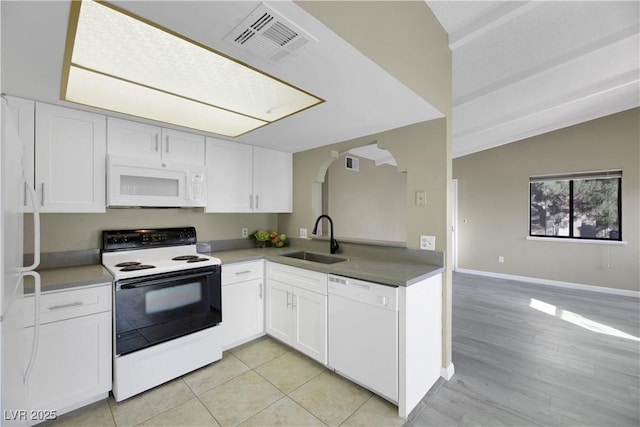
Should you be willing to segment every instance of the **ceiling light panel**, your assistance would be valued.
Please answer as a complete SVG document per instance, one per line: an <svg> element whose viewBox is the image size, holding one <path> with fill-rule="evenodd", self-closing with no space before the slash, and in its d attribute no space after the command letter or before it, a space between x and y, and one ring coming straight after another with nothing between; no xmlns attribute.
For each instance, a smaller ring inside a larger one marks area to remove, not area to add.
<svg viewBox="0 0 640 427"><path fill-rule="evenodd" d="M191 108L204 111L206 105L242 115L254 120L255 128L323 102L318 98L174 33L103 4L85 0L81 4L77 17L72 51L67 65L103 75L97 80L116 79L122 81L112 85L129 87L137 85L147 90L135 89L137 96L150 91L163 92L168 96L184 98L185 102L195 101L203 105ZM143 111L128 112L127 101L132 95L129 91L110 95L110 105L121 105L124 113L160 120ZM88 95L75 91L73 95L83 97L83 103L101 107L88 101ZM69 80L64 98L71 101L81 102L70 98L69 89L75 85ZM252 120L237 119L238 123L249 124ZM69 77L81 75L77 72L68 72ZM155 99L161 95L154 93L151 97ZM221 112L217 111L212 116L221 116ZM72 18L70 32L74 30Z"/></svg>
<svg viewBox="0 0 640 427"><path fill-rule="evenodd" d="M144 117L167 123L229 136L237 136L267 124L267 122L189 100L164 92L109 77L101 74L72 66L70 70L69 81L67 88L67 99L80 104L98 106L103 109L120 112L140 117Z"/></svg>

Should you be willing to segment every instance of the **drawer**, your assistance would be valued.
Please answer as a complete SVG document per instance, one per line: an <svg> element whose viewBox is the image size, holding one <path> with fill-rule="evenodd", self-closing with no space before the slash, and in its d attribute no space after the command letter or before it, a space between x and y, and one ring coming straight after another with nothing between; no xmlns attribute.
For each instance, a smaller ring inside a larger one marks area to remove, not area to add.
<svg viewBox="0 0 640 427"><path fill-rule="evenodd" d="M267 268L266 275L267 279L274 280L321 294L327 295L327 274L305 269L272 262L267 262Z"/></svg>
<svg viewBox="0 0 640 427"><path fill-rule="evenodd" d="M244 262L242 263L226 264L222 266L222 285L224 286L230 284L251 280L263 277L263 260L258 261Z"/></svg>
<svg viewBox="0 0 640 427"><path fill-rule="evenodd" d="M73 318L112 310L112 284L109 283L104 285L49 292L41 294L40 305L40 323L44 324ZM34 322L34 299L33 295L27 295L24 300L25 304L24 311L25 327L33 326Z"/></svg>

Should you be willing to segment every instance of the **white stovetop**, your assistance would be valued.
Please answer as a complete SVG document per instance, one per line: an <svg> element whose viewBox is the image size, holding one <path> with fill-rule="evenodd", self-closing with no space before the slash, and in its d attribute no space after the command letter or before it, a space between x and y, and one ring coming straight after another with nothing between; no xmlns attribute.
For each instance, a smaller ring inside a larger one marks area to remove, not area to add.
<svg viewBox="0 0 640 427"><path fill-rule="evenodd" d="M102 254L102 265L113 275L116 280L135 277L140 277L162 273L180 271L222 264L221 260L217 258L206 255L200 254L196 252L196 245L185 245L160 248L133 250L113 252L106 252ZM121 267L116 267L116 265L124 262L138 262L155 266L155 268L141 270L127 271L121 271ZM182 255L196 255L207 260L198 262L190 263L183 261L172 260L171 258Z"/></svg>

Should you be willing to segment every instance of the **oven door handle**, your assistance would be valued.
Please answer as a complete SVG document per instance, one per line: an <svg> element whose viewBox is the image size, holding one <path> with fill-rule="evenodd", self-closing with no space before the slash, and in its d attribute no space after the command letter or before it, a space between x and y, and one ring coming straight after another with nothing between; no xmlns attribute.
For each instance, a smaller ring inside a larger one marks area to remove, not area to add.
<svg viewBox="0 0 640 427"><path fill-rule="evenodd" d="M208 276L215 274L215 272L210 272L204 273L199 273L180 275L173 275L157 279L150 280L146 281L139 281L141 279L135 279L138 281L136 283L128 283L122 284L117 287L120 289L133 289L156 285L170 281L172 279L182 279L200 278Z"/></svg>
<svg viewBox="0 0 640 427"><path fill-rule="evenodd" d="M121 284L120 289L132 289L144 287L153 285L154 283L159 281L155 281L153 282L148 282L136 284L128 284L122 285Z"/></svg>

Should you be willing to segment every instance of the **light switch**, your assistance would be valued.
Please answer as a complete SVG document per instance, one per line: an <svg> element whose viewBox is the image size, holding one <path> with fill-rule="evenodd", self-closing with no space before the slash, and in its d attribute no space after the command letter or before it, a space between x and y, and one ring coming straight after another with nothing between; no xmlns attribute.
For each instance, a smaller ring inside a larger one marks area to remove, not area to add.
<svg viewBox="0 0 640 427"><path fill-rule="evenodd" d="M426 191L424 190L417 190L415 193L415 204L419 206L425 206L426 204Z"/></svg>

